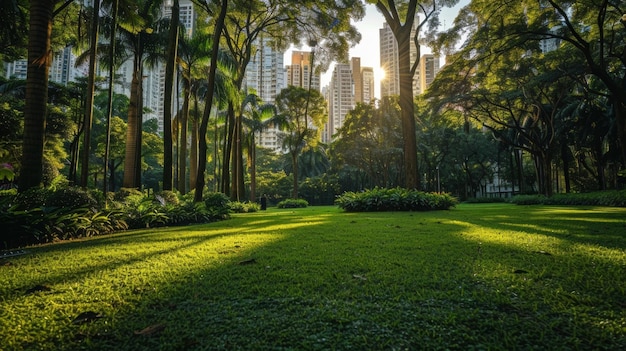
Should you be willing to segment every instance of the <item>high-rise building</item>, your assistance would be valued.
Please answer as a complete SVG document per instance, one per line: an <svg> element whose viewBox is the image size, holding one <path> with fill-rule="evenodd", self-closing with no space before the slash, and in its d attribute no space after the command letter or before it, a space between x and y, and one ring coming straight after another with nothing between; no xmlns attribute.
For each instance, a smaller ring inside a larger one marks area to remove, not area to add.
<svg viewBox="0 0 626 351"><path fill-rule="evenodd" d="M262 37L255 42L256 50L247 67L244 79L244 87L254 90L264 103L274 103L277 94L286 87L286 82L284 64L284 52L275 49L268 38ZM269 127L256 134L256 143L261 146L277 151L282 149L278 139L278 130L276 126L267 126Z"/></svg>
<svg viewBox="0 0 626 351"><path fill-rule="evenodd" d="M440 62L439 57L432 54L425 54L420 58L420 62L416 74L419 80L418 91L417 93L420 94L424 93L430 85L439 71L440 67Z"/></svg>
<svg viewBox="0 0 626 351"><path fill-rule="evenodd" d="M400 95L399 78L399 72L398 61L399 53L396 39L389 25L385 22L379 32L380 64L385 73L385 77L381 82L381 97ZM417 47L412 44L410 48L410 61L412 65L418 58ZM414 77L413 82L413 91L414 95L418 93L419 85L419 80ZM412 39L417 31L417 25L420 19L416 17L411 34Z"/></svg>
<svg viewBox="0 0 626 351"><path fill-rule="evenodd" d="M327 125L322 137L322 142L330 142L333 136L342 125L348 112L354 108L355 104L355 88L353 71L351 67L355 61L354 60L349 64L336 64L333 71L329 88L327 95L328 109L329 116ZM357 75L360 76L360 67Z"/></svg>
<svg viewBox="0 0 626 351"><path fill-rule="evenodd" d="M354 103L363 103L363 79L361 69L361 61L359 57L353 57L350 61L350 67L352 75L353 86L354 92Z"/></svg>
<svg viewBox="0 0 626 351"><path fill-rule="evenodd" d="M372 67L361 67L362 85L362 102L367 103L371 103L375 98L375 86L374 71Z"/></svg>
<svg viewBox="0 0 626 351"><path fill-rule="evenodd" d="M314 89L320 91L320 83L321 79L319 74L312 73L311 66L315 62L311 62L314 57L311 52L299 51L292 51L291 65L286 66L287 74L287 85L292 86L301 87L307 89Z"/></svg>

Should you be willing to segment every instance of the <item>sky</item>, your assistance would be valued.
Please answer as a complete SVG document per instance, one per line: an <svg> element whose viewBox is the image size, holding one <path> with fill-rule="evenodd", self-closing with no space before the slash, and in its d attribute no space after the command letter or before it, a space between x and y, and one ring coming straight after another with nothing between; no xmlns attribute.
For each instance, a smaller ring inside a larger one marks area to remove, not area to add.
<svg viewBox="0 0 626 351"><path fill-rule="evenodd" d="M373 67L375 76L375 96L380 99L380 86L379 81L382 77L380 72L379 37L379 31L383 26L384 18L372 4L366 4L366 16L360 21L354 24L359 30L362 36L360 43L350 49L350 57L361 57L361 67ZM442 30L451 26L460 8L468 4L470 0L461 0L455 7L442 9L440 20L442 24ZM331 65L328 71L322 75L321 84L323 87L329 84L332 74L333 66ZM291 64L291 51L285 54L285 64ZM422 47L422 54L430 53L429 47ZM308 46L300 49L303 50L309 50Z"/></svg>

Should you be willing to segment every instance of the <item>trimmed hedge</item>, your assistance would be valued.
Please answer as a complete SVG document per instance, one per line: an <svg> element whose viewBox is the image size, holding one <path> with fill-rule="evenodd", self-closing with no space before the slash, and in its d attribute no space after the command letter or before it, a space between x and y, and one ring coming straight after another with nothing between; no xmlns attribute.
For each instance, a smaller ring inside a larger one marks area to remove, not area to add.
<svg viewBox="0 0 626 351"><path fill-rule="evenodd" d="M548 197L541 195L519 195L511 198L510 202L519 205L572 205L595 206L622 207L626 207L626 190L614 190L610 191L605 191L586 193L580 193L558 194Z"/></svg>
<svg viewBox="0 0 626 351"><path fill-rule="evenodd" d="M309 204L307 200L301 199L287 199L278 203L277 206L279 208L304 208L308 207Z"/></svg>
<svg viewBox="0 0 626 351"><path fill-rule="evenodd" d="M397 187L389 189L376 187L362 192L347 192L338 197L335 202L342 209L349 212L371 212L394 211L417 211L446 210L451 208L458 204L458 200L449 194L441 193L430 193L414 190L410 190Z"/></svg>

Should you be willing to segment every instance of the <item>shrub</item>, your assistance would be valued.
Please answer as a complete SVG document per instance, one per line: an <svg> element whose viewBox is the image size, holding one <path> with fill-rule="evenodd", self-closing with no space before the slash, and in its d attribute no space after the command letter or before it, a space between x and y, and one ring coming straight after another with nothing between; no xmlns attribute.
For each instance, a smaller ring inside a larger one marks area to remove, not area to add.
<svg viewBox="0 0 626 351"><path fill-rule="evenodd" d="M479 197L477 198L469 198L463 202L467 203L501 203L506 202L506 198L496 197Z"/></svg>
<svg viewBox="0 0 626 351"><path fill-rule="evenodd" d="M415 190L409 190L401 188L394 188L390 189L377 187L372 189L361 192L347 192L338 197L335 202L338 206L346 211L353 212L369 212L392 211L417 211L440 210L448 209L455 206L458 202L457 199L448 194L427 193Z"/></svg>
<svg viewBox="0 0 626 351"><path fill-rule="evenodd" d="M31 188L22 193L18 193L14 200L14 203L17 207L17 209L24 210L39 208L44 206L47 198L50 192L50 190L42 188Z"/></svg>
<svg viewBox="0 0 626 351"><path fill-rule="evenodd" d="M230 202L229 205L229 210L235 213L247 213L258 212L260 209L260 205L256 203L248 202L240 202L236 201L234 202Z"/></svg>
<svg viewBox="0 0 626 351"><path fill-rule="evenodd" d="M307 201L303 199L287 199L278 203L277 206L279 208L305 208L309 205Z"/></svg>
<svg viewBox="0 0 626 351"><path fill-rule="evenodd" d="M164 205L167 204L171 204L175 205L180 203L178 196L175 192L167 190L163 191L162 191L155 195L155 197L160 203Z"/></svg>
<svg viewBox="0 0 626 351"><path fill-rule="evenodd" d="M45 205L53 207L78 208L82 207L89 208L97 208L98 204L95 198L88 192L82 189L75 187L65 187L53 191L48 194Z"/></svg>
<svg viewBox="0 0 626 351"><path fill-rule="evenodd" d="M611 191L603 191L587 193L580 193L558 194L548 197L540 195L524 195L514 196L510 202L518 205L531 205L535 204L554 205L574 205L597 206L626 207L626 190L613 190Z"/></svg>

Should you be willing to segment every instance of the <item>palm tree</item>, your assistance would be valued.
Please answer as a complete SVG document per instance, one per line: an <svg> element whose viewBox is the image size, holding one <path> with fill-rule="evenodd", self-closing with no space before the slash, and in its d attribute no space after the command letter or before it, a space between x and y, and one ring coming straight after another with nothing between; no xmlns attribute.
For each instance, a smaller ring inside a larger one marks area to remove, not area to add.
<svg viewBox="0 0 626 351"><path fill-rule="evenodd" d="M100 12L100 0L95 0L93 6L92 21L90 31L89 68L86 99L85 106L85 111L83 123L83 153L81 159L82 166L81 173L80 183L83 188L87 187L89 172L89 164L91 140L91 135L93 120L93 112L96 70L96 62L98 43L98 39Z"/></svg>
<svg viewBox="0 0 626 351"><path fill-rule="evenodd" d="M228 0L221 0L219 14L217 17L214 29L211 54L211 63L208 76L208 88L205 108L199 130L199 159L196 183L197 182L194 198L194 202L201 202L205 182L204 175L206 168L207 147L206 140L206 134L208 126L208 121L213 103L213 95L215 91L215 86L217 67L219 52L219 41L223 28L228 6ZM206 9L211 12L209 8Z"/></svg>
<svg viewBox="0 0 626 351"><path fill-rule="evenodd" d="M172 147L173 143L172 126L172 101L174 96L173 89L175 78L175 66L177 58L177 54L179 37L179 0L174 0L172 6L171 17L169 27L169 34L165 72L164 111L163 120L164 132L163 136L164 146L163 186L163 190L172 190L173 186L173 162Z"/></svg>
<svg viewBox="0 0 626 351"><path fill-rule="evenodd" d="M190 103L192 92L196 98L200 87L200 81L196 78L200 77L203 69L205 69L209 62L208 57L210 53L210 37L204 33L196 31L191 38L182 38L179 44L178 64L180 68L183 91L183 104L179 122L179 127L180 133L178 145L179 145L178 174L178 191L184 194L186 191L186 165L187 143L187 135L190 107ZM194 129L192 132L192 152L193 156L190 161L190 188L195 189L195 178L197 170L197 123L198 119L196 114L194 121ZM196 112L197 110L197 98L196 100Z"/></svg>
<svg viewBox="0 0 626 351"><path fill-rule="evenodd" d="M48 73L51 60L51 36L53 12L56 1L44 0L31 0L29 9L30 13L28 43L28 58L25 105L24 114L24 128L22 166L18 184L19 191L23 192L31 188L40 186L43 179L43 155L45 124L47 112L48 78Z"/></svg>
<svg viewBox="0 0 626 351"><path fill-rule="evenodd" d="M270 125L276 122L276 107L271 104L261 104L261 99L255 94L248 94L243 101L241 109L241 113L243 126L243 145L247 152L247 164L250 175L250 188L249 201L254 202L256 198L256 134L262 132Z"/></svg>
<svg viewBox="0 0 626 351"><path fill-rule="evenodd" d="M141 159L143 92L143 69L146 62L153 65L161 58L162 44L162 37L159 32L154 30L153 26L159 27L157 20L160 13L161 0L143 0L136 3L136 17L123 19L124 23L120 23L119 34L118 52L126 59L132 59L132 77L130 93L130 104L128 113L126 141L126 148L124 169L123 186L127 188L138 188L141 183Z"/></svg>

